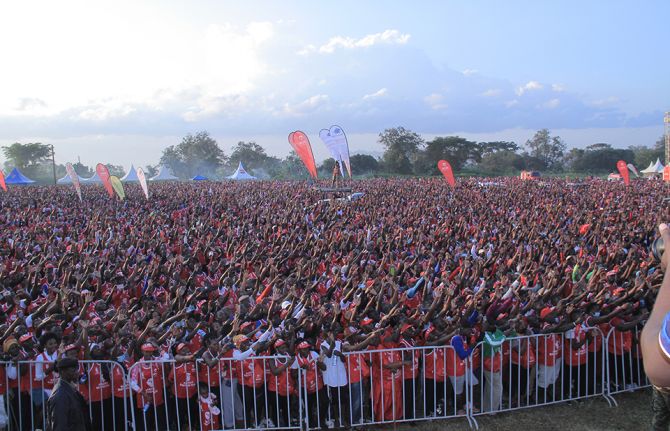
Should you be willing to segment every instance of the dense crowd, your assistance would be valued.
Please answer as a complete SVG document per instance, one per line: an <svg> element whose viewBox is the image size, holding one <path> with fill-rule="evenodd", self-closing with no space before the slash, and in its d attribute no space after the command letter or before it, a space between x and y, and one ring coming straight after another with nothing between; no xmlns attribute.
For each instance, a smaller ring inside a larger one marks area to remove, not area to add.
<svg viewBox="0 0 670 431"><path fill-rule="evenodd" d="M288 426L299 418L294 395L300 389L306 394L303 408L317 426L328 427L440 415L446 408L465 409L464 384L477 385L481 394L472 408L491 412L500 408L509 360L519 369L533 369L534 384L513 390L556 397L556 383L569 376L562 390L588 390L590 374L607 371L581 369L588 354L597 355L609 330L615 330L615 341L608 351L627 368L626 357L637 358L634 332L650 311L662 276L649 251L655 226L668 218L661 206L665 185L654 181L634 181L630 187L598 180L461 180L452 191L442 179L376 179L348 183L361 199L321 201L325 195L306 183L286 182L150 184L150 200L146 200L138 186L126 185L126 201L109 199L101 186L84 187L82 203L70 187L15 187L0 196L0 325L5 364L0 370L0 390L9 420L25 429L39 428L42 408L56 377L53 362L62 356L102 362L80 362L80 389L88 402L95 429L120 429L133 413L138 428L161 429L186 423L203 428ZM465 362L470 360L480 372L466 374ZM533 342L510 342L522 335L534 335ZM129 392L133 403L123 405Z"/></svg>

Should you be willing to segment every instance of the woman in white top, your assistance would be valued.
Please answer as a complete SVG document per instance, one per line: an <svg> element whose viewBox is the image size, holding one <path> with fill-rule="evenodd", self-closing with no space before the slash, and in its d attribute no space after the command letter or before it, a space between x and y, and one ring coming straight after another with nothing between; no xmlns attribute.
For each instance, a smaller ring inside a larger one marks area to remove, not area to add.
<svg viewBox="0 0 670 431"><path fill-rule="evenodd" d="M329 393L330 406L328 418L326 424L330 428L335 426L336 419L339 427L345 426L344 421L347 416L346 411L341 408L348 405L348 392L346 387L348 383L345 361L345 357L342 351L342 343L335 339L334 331L330 330L326 338L321 344L320 348L325 357L324 362L327 368L323 373L323 379Z"/></svg>

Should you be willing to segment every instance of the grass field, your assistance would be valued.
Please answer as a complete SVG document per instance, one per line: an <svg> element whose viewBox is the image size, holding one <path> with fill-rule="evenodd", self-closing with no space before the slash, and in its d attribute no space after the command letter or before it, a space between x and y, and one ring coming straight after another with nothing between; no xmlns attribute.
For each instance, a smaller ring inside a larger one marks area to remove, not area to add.
<svg viewBox="0 0 670 431"><path fill-rule="evenodd" d="M596 398L570 404L566 403L546 407L523 410L510 413L501 413L494 416L483 416L477 417L480 430L511 431L614 431L643 430L650 429L652 413L650 408L651 400L651 390L644 390L633 393L626 393L615 396L619 407L610 407L604 398ZM390 425L371 429L377 429L405 431L415 430L420 431L439 431L443 430L464 431L470 430L466 419L439 421L410 425L406 424L394 426Z"/></svg>

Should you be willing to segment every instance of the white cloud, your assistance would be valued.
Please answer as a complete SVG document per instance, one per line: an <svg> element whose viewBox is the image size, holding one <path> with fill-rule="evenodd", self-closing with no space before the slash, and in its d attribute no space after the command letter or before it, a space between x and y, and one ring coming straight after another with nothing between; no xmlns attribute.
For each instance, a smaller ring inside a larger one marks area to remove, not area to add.
<svg viewBox="0 0 670 431"><path fill-rule="evenodd" d="M523 86L517 88L516 93L518 96L522 96L525 92L543 89L543 85L541 84L537 81L530 81Z"/></svg>
<svg viewBox="0 0 670 431"><path fill-rule="evenodd" d="M552 87L552 91L557 92L564 92L565 90L565 86L561 84L552 84L551 89Z"/></svg>
<svg viewBox="0 0 670 431"><path fill-rule="evenodd" d="M514 100L510 100L504 103L507 108L510 108L515 106L519 103L517 99L512 99Z"/></svg>
<svg viewBox="0 0 670 431"><path fill-rule="evenodd" d="M404 33L394 29L388 29L382 32L366 35L358 39L350 37L336 36L329 39L328 42L317 48L313 45L308 45L297 53L301 55L305 55L313 52L317 52L323 54L330 54L341 48L346 49L365 48L380 44L399 45L403 45L407 43L411 36L410 34Z"/></svg>
<svg viewBox="0 0 670 431"><path fill-rule="evenodd" d="M478 73L478 70L476 69L468 69L470 68L463 70L462 73L465 76L470 76Z"/></svg>
<svg viewBox="0 0 670 431"><path fill-rule="evenodd" d="M136 111L136 108L119 100L111 100L107 101L104 101L94 106L86 107L77 114L77 119L93 121L103 121L126 116Z"/></svg>
<svg viewBox="0 0 670 431"><path fill-rule="evenodd" d="M615 96L611 96L604 98L591 101L588 104L592 106L599 107L604 107L614 105L620 102L620 98L619 98Z"/></svg>
<svg viewBox="0 0 670 431"><path fill-rule="evenodd" d="M560 104L560 100L558 98L554 98L542 104L541 107L547 109L553 109L557 108Z"/></svg>
<svg viewBox="0 0 670 431"><path fill-rule="evenodd" d="M447 104L443 103L444 96L438 93L433 93L424 97L424 102L430 106L434 110L442 110L448 108Z"/></svg>
<svg viewBox="0 0 670 431"><path fill-rule="evenodd" d="M286 103L283 108L283 113L292 116L299 116L307 114L315 111L319 109L328 104L330 100L329 96L324 94L319 94L310 97L307 99L297 104L293 105Z"/></svg>
<svg viewBox="0 0 670 431"><path fill-rule="evenodd" d="M363 100L367 100L376 99L386 96L388 92L387 88L382 88L377 91L371 94L368 94L363 96Z"/></svg>
<svg viewBox="0 0 670 431"><path fill-rule="evenodd" d="M502 90L498 89L489 89L484 92L481 95L485 97L494 97L499 96L502 92Z"/></svg>

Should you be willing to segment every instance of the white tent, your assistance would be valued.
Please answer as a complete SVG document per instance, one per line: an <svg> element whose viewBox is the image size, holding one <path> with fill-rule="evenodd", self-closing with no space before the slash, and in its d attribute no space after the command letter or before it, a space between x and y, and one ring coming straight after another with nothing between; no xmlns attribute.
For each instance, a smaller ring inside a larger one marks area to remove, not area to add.
<svg viewBox="0 0 670 431"><path fill-rule="evenodd" d="M137 175L136 170L132 164L130 169L124 177L123 177L119 179L123 182L139 182L139 179Z"/></svg>
<svg viewBox="0 0 670 431"><path fill-rule="evenodd" d="M650 166L640 172L643 174L647 175L662 174L663 172L663 165L659 162L661 161L658 157L656 161L653 165L650 161Z"/></svg>
<svg viewBox="0 0 670 431"><path fill-rule="evenodd" d="M57 180L57 184L72 184L72 180L68 174L67 174L62 178ZM80 183L81 183L87 180L77 174Z"/></svg>
<svg viewBox="0 0 670 431"><path fill-rule="evenodd" d="M253 180L257 179L257 178L247 173L242 164L240 160L237 170L232 175L227 177L228 179L235 180Z"/></svg>
<svg viewBox="0 0 670 431"><path fill-rule="evenodd" d="M102 182L97 173L97 171L93 176L87 179L85 179L82 181L80 181L84 184L101 184Z"/></svg>
<svg viewBox="0 0 670 431"><path fill-rule="evenodd" d="M149 181L171 181L178 180L178 178L173 175L172 174L167 166L163 165L161 166L160 166L158 174L150 179Z"/></svg>

